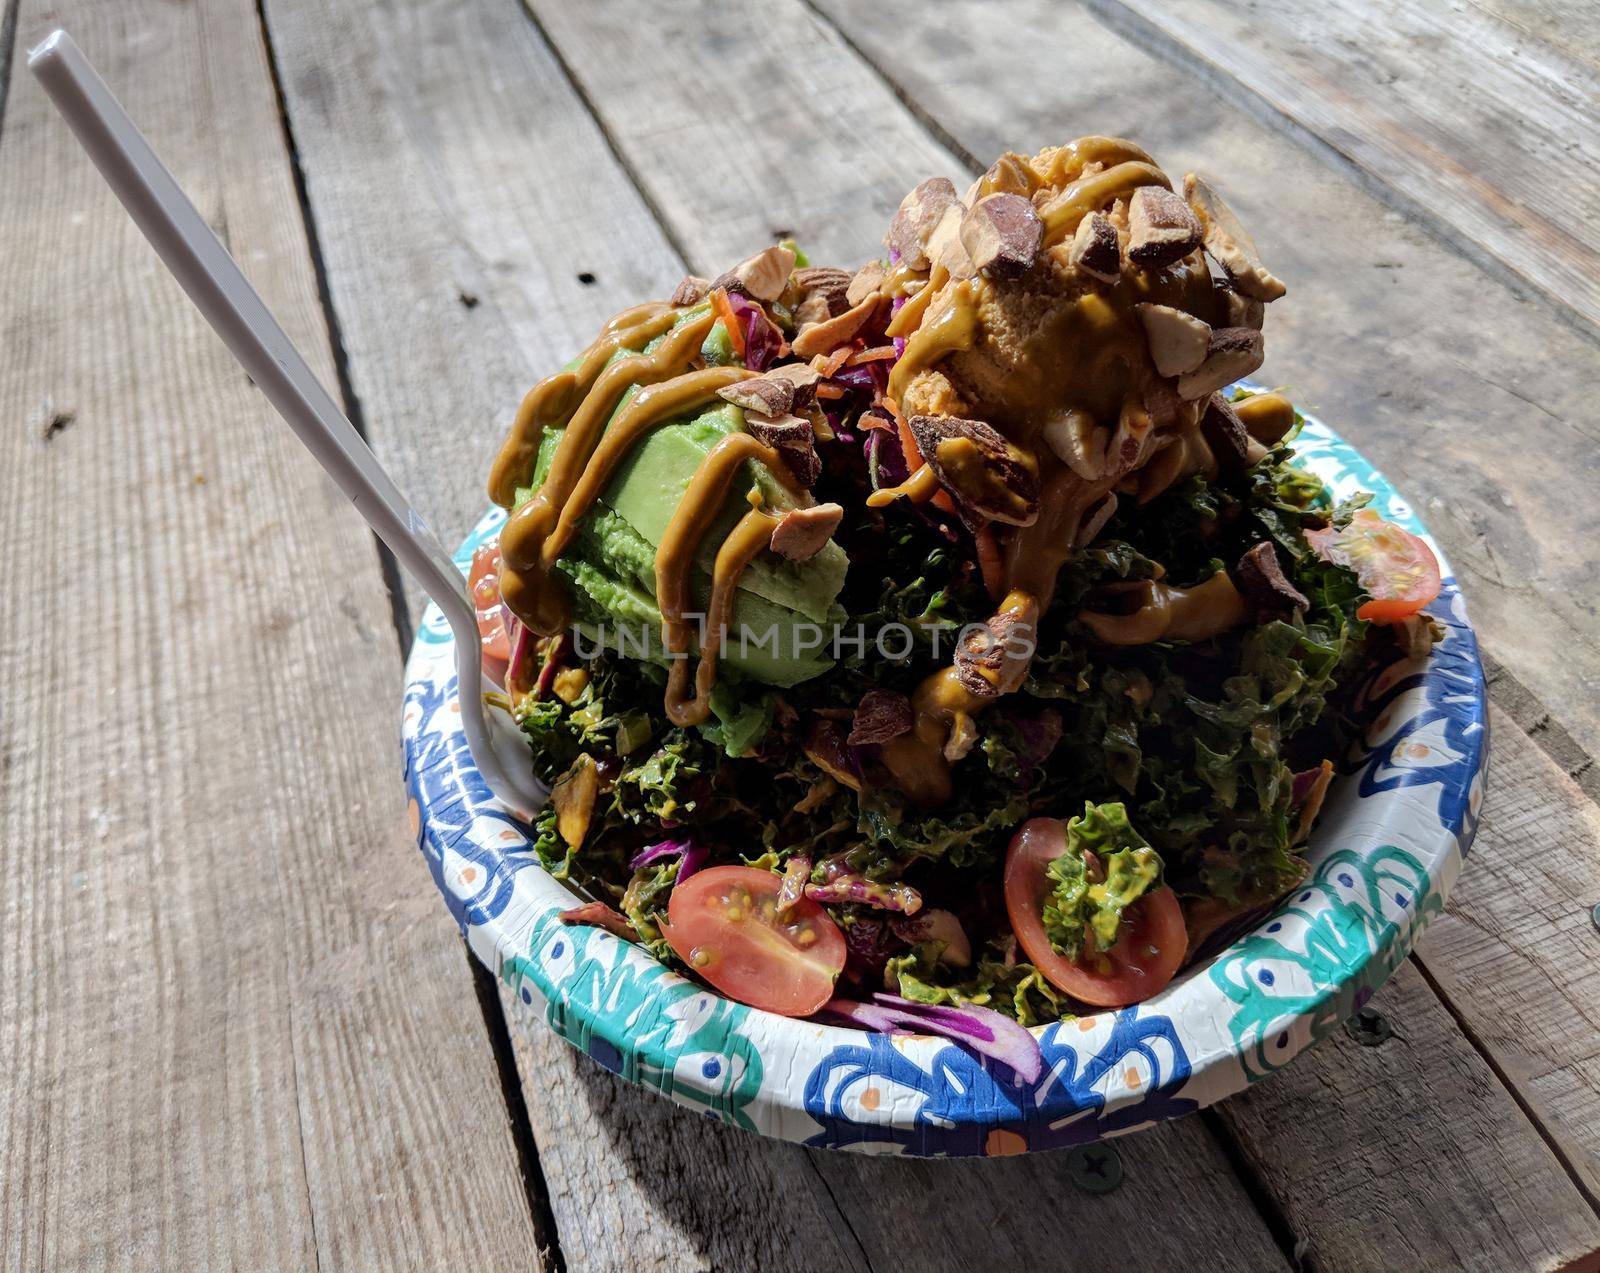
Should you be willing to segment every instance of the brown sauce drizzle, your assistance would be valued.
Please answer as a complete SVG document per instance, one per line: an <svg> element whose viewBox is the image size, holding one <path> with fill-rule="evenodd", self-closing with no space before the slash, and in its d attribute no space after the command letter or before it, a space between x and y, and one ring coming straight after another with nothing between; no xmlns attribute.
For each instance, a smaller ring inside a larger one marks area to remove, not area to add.
<svg viewBox="0 0 1600 1273"><path fill-rule="evenodd" d="M1193 642L1216 636L1248 621L1251 609L1226 572L1220 570L1204 582L1186 590L1153 580L1142 581L1127 589L1140 599L1140 606L1130 614L1113 614L1081 610L1078 617L1105 643L1115 645L1139 645L1163 640Z"/></svg>
<svg viewBox="0 0 1600 1273"><path fill-rule="evenodd" d="M533 497L512 513L501 533L501 593L506 606L535 632L553 636L571 624L570 597L553 568L630 453L651 430L715 401L720 389L755 374L740 366L696 367L701 346L716 320L711 312L685 318L685 311L653 302L618 313L570 369L545 378L526 395L494 463L488 488L495 503L512 508L518 489L531 482L546 429L564 429L546 477ZM688 697L689 579L694 559L746 460L760 461L800 506L811 503L775 450L742 432L722 438L703 459L670 520L656 554L656 581L664 647L674 655L666 699L667 715L680 726L705 720L716 675L722 630L729 616L740 575L769 542L778 517L756 506L740 520L716 554L705 638L695 672L693 697ZM640 352L651 340L666 335L653 353Z"/></svg>
<svg viewBox="0 0 1600 1273"><path fill-rule="evenodd" d="M677 725L697 724L707 718L721 640L740 575L759 552L767 547L778 519L760 508L752 508L738 523L718 551L713 570L712 592L692 699L687 696L690 626L683 618L689 607L689 571L700 544L720 514L737 474L747 460L757 460L799 500L806 498L776 451L748 434L729 434L711 448L673 512L656 556L656 592L662 619L662 640L672 662L665 702L666 715Z"/></svg>

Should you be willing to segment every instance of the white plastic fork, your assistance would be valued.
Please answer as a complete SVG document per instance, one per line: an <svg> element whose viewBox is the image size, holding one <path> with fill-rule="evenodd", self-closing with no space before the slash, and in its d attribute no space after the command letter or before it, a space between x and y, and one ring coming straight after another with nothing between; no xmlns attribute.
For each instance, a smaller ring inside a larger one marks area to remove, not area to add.
<svg viewBox="0 0 1600 1273"><path fill-rule="evenodd" d="M485 683L475 611L459 571L311 369L78 46L65 31L57 29L29 53L29 66L131 217L199 310L286 422L445 615L454 637L462 722L473 758L493 794L514 811L528 817L543 804L548 792L532 773L528 748L509 720L486 710L481 691Z"/></svg>

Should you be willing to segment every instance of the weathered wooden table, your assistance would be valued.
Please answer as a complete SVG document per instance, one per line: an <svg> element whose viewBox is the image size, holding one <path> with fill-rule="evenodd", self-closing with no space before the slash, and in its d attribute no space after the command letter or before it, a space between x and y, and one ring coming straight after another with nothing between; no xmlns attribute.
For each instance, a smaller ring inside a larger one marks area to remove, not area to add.
<svg viewBox="0 0 1600 1273"><path fill-rule="evenodd" d="M698 4L547 0L0 0L0 1255L6 1268L1056 1269L1600 1268L1600 769L1600 576L1594 568L1600 450L1600 16L1543 0L1281 0L1244 9L1221 0L759 0ZM1491 661L1495 751L1483 830L1451 904L1377 1001L1393 1037L1339 1034L1274 1078L1208 1113L1116 1142L1121 1186L1091 1194L1064 1154L989 1162L898 1162L809 1151L717 1127L619 1082L554 1038L510 1038L492 979L471 965L405 829L396 753L400 659L419 601L164 274L22 68L25 48L59 20L71 27L372 443L452 542L481 511L486 460L520 394L617 308L791 233L829 263L864 259L903 190L925 175L976 172L993 154L1097 131L1133 135L1170 166L1218 173L1292 295L1274 310L1266 372L1362 446L1417 502L1458 568Z"/></svg>

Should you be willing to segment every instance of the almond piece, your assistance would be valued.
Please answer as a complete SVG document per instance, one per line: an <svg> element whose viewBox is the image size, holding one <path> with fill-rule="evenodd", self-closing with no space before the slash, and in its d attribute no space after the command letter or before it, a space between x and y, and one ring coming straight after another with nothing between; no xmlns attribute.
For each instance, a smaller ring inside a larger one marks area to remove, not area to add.
<svg viewBox="0 0 1600 1273"><path fill-rule="evenodd" d="M853 306L868 298L877 294L887 275L886 269L881 261L873 260L862 266L850 280L846 293L847 305Z"/></svg>
<svg viewBox="0 0 1600 1273"><path fill-rule="evenodd" d="M847 310L826 320L803 325L792 342L793 353L802 358L809 358L817 354L827 353L852 339L871 317L877 308L880 298L874 294Z"/></svg>
<svg viewBox="0 0 1600 1273"><path fill-rule="evenodd" d="M1224 279L1215 281L1216 298L1223 321L1218 325L1246 327L1261 331L1264 323L1264 302L1241 294L1231 280Z"/></svg>
<svg viewBox="0 0 1600 1273"><path fill-rule="evenodd" d="M964 280L976 276L977 269L961 240L961 227L966 210L959 204L949 207L929 238L927 252L932 264L943 266L953 279Z"/></svg>
<svg viewBox="0 0 1600 1273"><path fill-rule="evenodd" d="M762 376L737 381L718 390L719 397L745 409L773 417L787 415L794 405L795 387L791 380Z"/></svg>
<svg viewBox="0 0 1600 1273"><path fill-rule="evenodd" d="M795 307L793 313L796 324L801 327L826 322L836 314L827 296L819 291L804 296Z"/></svg>
<svg viewBox="0 0 1600 1273"><path fill-rule="evenodd" d="M1007 609L990 616L981 630L971 628L957 646L953 661L960 683L977 697L991 697L1014 692L1024 680L1034 652L1036 610L1025 613Z"/></svg>
<svg viewBox="0 0 1600 1273"><path fill-rule="evenodd" d="M1264 341L1261 333L1247 327L1213 329L1208 344L1205 359L1197 369L1179 378L1177 389L1180 397L1188 401L1203 398L1259 368L1264 358Z"/></svg>
<svg viewBox="0 0 1600 1273"><path fill-rule="evenodd" d="M792 414L767 414L746 408L744 419L745 432L777 451L801 485L809 489L821 474L822 464L815 445L815 432L810 419Z"/></svg>
<svg viewBox="0 0 1600 1273"><path fill-rule="evenodd" d="M1009 193L1026 197L1031 196L1037 183L1028 167L1025 158L1009 151L995 161L980 179L975 188L990 193Z"/></svg>
<svg viewBox="0 0 1600 1273"><path fill-rule="evenodd" d="M1036 463L1012 446L1003 435L984 422L951 416L913 416L909 428L925 461L969 518L996 521L1012 525L1031 525L1039 516L1040 490Z"/></svg>
<svg viewBox="0 0 1600 1273"><path fill-rule="evenodd" d="M803 561L815 556L830 540L843 518L843 509L839 504L828 503L784 513L772 533L770 544L772 551L788 560Z"/></svg>
<svg viewBox="0 0 1600 1273"><path fill-rule="evenodd" d="M1260 445L1251 438L1233 405L1219 393L1213 393L1207 402L1200 425L1204 437L1213 454L1224 470L1237 471L1249 466L1260 454Z"/></svg>
<svg viewBox="0 0 1600 1273"><path fill-rule="evenodd" d="M1141 303L1134 306L1144 326L1152 360L1163 377L1176 377L1195 370L1205 359L1211 329L1208 324L1182 310L1162 304Z"/></svg>
<svg viewBox="0 0 1600 1273"><path fill-rule="evenodd" d="M815 387L821 379L820 373L808 363L781 363L764 373L767 378L784 378L796 387L794 400L797 405L802 405L814 399Z"/></svg>
<svg viewBox="0 0 1600 1273"><path fill-rule="evenodd" d="M698 304L706 298L711 286L708 280L692 275L686 275L678 285L668 302L672 307L690 307Z"/></svg>
<svg viewBox="0 0 1600 1273"><path fill-rule="evenodd" d="M980 199L962 218L958 230L961 243L976 269L1003 277L1019 275L1032 268L1037 260L1043 237L1043 225L1030 201L1016 193L995 193Z"/></svg>
<svg viewBox="0 0 1600 1273"><path fill-rule="evenodd" d="M1048 418L1042 428L1042 435L1054 454L1085 481L1095 481L1104 475L1106 467L1105 440L1090 413L1078 408L1069 408Z"/></svg>
<svg viewBox="0 0 1600 1273"><path fill-rule="evenodd" d="M927 249L930 236L950 207L960 205L956 190L949 178L937 177L922 182L904 198L883 240L886 246L898 254L899 261L915 271L927 268L930 259Z"/></svg>
<svg viewBox="0 0 1600 1273"><path fill-rule="evenodd" d="M791 248L774 244L734 268L734 274L745 286L753 297L764 302L776 301L784 292L795 268L796 254Z"/></svg>
<svg viewBox="0 0 1600 1273"><path fill-rule="evenodd" d="M1284 296L1287 287L1263 266L1253 242L1232 211L1209 185L1192 172L1184 177L1184 197L1202 224L1205 249L1227 273L1237 289L1246 296L1262 302L1270 302Z"/></svg>
<svg viewBox="0 0 1600 1273"><path fill-rule="evenodd" d="M1103 282L1114 284L1120 280L1121 259L1118 234L1111 220L1102 213L1095 212L1084 217L1079 224L1070 249L1068 259L1071 266Z"/></svg>
<svg viewBox="0 0 1600 1273"><path fill-rule="evenodd" d="M911 701L904 693L888 690L868 690L862 697L855 711L847 743L852 746L878 744L889 741L910 731L915 721Z"/></svg>
<svg viewBox="0 0 1600 1273"><path fill-rule="evenodd" d="M1142 186L1133 193L1129 206L1129 258L1144 268L1157 268L1173 263L1201 246L1203 231L1201 223L1181 197L1172 191L1159 186Z"/></svg>
<svg viewBox="0 0 1600 1273"><path fill-rule="evenodd" d="M831 267L808 267L794 272L793 278L801 298L796 312L799 317L807 307L821 300L821 318L831 317L848 309L853 302L846 299L852 277L847 271Z"/></svg>
<svg viewBox="0 0 1600 1273"><path fill-rule="evenodd" d="M1285 576L1273 544L1269 541L1262 541L1245 553L1231 573L1239 592L1260 611L1271 613L1291 609L1307 610L1310 602Z"/></svg>

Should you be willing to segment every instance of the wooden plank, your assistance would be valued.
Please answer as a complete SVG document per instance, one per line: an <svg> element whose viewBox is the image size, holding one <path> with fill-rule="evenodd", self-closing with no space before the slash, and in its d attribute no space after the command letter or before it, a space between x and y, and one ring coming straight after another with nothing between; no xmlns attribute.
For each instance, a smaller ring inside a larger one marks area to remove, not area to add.
<svg viewBox="0 0 1600 1273"><path fill-rule="evenodd" d="M552 55L511 0L385 8L328 3L268 6L267 13L327 266L329 286L376 447L406 484L434 492L424 506L476 513L489 447L526 385L588 339L605 312L671 287L684 268L566 82ZM789 1267L820 1251L854 1268L888 1229L860 1233L819 1190L815 1172L857 1170L832 1155L807 1168L800 1150L710 1128L661 1099L620 1086L558 1040L536 1035L521 1051L527 1104L565 1256L573 1267ZM860 221L801 166L775 165L772 198L747 201L743 186L701 177L702 216L670 226L703 269L730 263L781 228L866 251L879 232L879 214L934 150L902 110L881 97L905 169L876 179L873 213ZM1277 1259L1268 1235L1202 1124L1145 1137L1139 1184L1151 1197L1204 1189L1212 1212L1230 1217L1240 1248L1267 1267ZM1181 1224L1153 1231L1142 1219L1149 1202L1127 1186L1100 1206L1151 1260L1186 1243L1205 1252L1208 1234ZM937 1232L894 1233L904 1248L880 1256L951 1266L984 1260L991 1246L981 1227ZM1008 1168L1038 1194L1065 1189L1059 1156ZM731 58L755 28L810 18L786 9L753 12L721 54ZM970 1204L980 1166L950 1164L944 1187ZM560 292L580 261L602 281L590 291ZM827 54L854 68L842 96L871 78L832 41ZM831 83L838 70L801 61L791 73ZM663 91L655 120L661 127L685 107ZM774 138L800 135L799 117L774 116ZM637 7L630 18L654 45L662 34ZM540 324L515 333L504 312L538 315ZM470 133L480 141L440 155L441 140ZM475 261L504 263L466 276L440 272ZM689 164L687 152L647 157L650 165ZM463 315L454 292L465 285L480 301ZM561 122L545 139L527 125L533 119ZM574 210L572 191L591 191L591 205ZM447 414L409 405L449 399ZM411 188L428 189L427 200L395 197ZM793 222L766 224L773 208ZM882 1188L900 1178L886 1165ZM552 252L563 267L539 267ZM438 190L448 161L448 194Z"/></svg>
<svg viewBox="0 0 1600 1273"><path fill-rule="evenodd" d="M1570 0L1468 0L1474 7L1502 22L1514 26L1527 38L1558 49L1571 57L1580 58L1593 67L1600 68L1600 24L1596 24L1593 0L1581 0L1577 5Z"/></svg>
<svg viewBox="0 0 1600 1273"><path fill-rule="evenodd" d="M1559 711L1566 728L1590 754L1600 751L1600 585L1587 552L1593 521L1582 501L1554 497L1550 475L1561 472L1580 490L1600 479L1600 436L1591 407L1595 344L1546 306L1513 293L1283 137L1221 100L1192 77L1148 56L1099 25L1081 6L1026 0L1004 5L955 0L930 15L921 5L824 0L822 6L913 101L983 164L1005 148L1031 149L1091 130L1133 135L1175 171L1196 168L1217 177L1290 291L1269 316L1265 378L1283 385L1363 449L1416 504L1447 551L1486 643L1512 674Z"/></svg>
<svg viewBox="0 0 1600 1273"><path fill-rule="evenodd" d="M1457 245L1526 281L1591 325L1600 321L1600 69L1464 0L1389 0L1378 14L1365 0L1289 0L1245 9L1221 0L1096 0L1096 11L1138 40L1196 67L1205 80L1252 107L1278 113L1314 137L1410 214L1423 217Z"/></svg>
<svg viewBox="0 0 1600 1273"><path fill-rule="evenodd" d="M0 158L0 296L0 575L7 583L0 621L0 1013L0 1263L9 1268L527 1267L535 1241L500 1087L462 948L408 839L394 755L400 676L372 539L171 282L20 65L23 49L59 19L75 32L322 375L332 377L328 343L254 8L248 1L25 5Z"/></svg>
<svg viewBox="0 0 1600 1273"><path fill-rule="evenodd" d="M882 251L881 234L906 191L925 176L960 174L963 162L912 121L893 93L852 55L838 35L795 0L652 7L636 0L588 6L531 0L527 4L578 80L598 117L697 269L718 271L781 234L792 234L817 261L852 266Z"/></svg>
<svg viewBox="0 0 1600 1273"><path fill-rule="evenodd" d="M1256 1270L1288 1268L1202 1121L1192 1118L1117 1140L1125 1180L1115 1192L1095 1197L1070 1183L1061 1152L988 1161L912 1160L819 1150L761 1140L634 1089L552 1036L538 1033L518 1044L525 1084L536 1089L552 1071L573 1073L569 1103L543 1105L540 1142L569 1268L622 1271L636 1268L759 1269L767 1273L900 1268L968 1273L975 1268L1035 1267L1077 1271L1188 1266ZM654 1226L640 1223L645 1187ZM605 1153L584 1152L582 1145L598 1139Z"/></svg>
<svg viewBox="0 0 1600 1273"><path fill-rule="evenodd" d="M1407 962L1371 1002L1396 1032L1379 1046L1363 1046L1342 1029L1285 1069L1217 1108L1296 1232L1308 1238L1304 1257L1320 1273L1385 1273L1393 1269L1556 1270L1600 1252L1600 1221L1488 1065L1473 1050L1461 1047L1459 1030L1414 967Z"/></svg>
<svg viewBox="0 0 1600 1273"><path fill-rule="evenodd" d="M1528 1104L1593 1199L1600 1196L1600 933L1591 913L1600 900L1600 810L1540 748L1523 745L1521 731L1498 711L1494 716L1495 750L1477 851L1469 861L1446 913L1431 926L1417 950L1417 959L1523 1101Z"/></svg>

